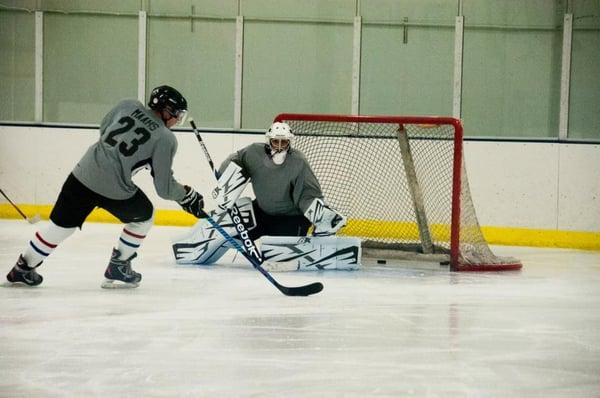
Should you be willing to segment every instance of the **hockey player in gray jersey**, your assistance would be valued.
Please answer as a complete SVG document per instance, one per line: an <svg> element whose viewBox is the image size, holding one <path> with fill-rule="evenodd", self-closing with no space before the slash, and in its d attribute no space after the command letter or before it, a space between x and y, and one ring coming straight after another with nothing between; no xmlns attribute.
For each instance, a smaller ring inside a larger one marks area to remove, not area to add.
<svg viewBox="0 0 600 398"><path fill-rule="evenodd" d="M333 235L346 224L346 219L326 204L318 181L304 155L292 145L294 136L288 124L276 122L267 130L265 143L254 143L230 155L222 164L219 170L220 179L212 195L221 211L213 216L234 236L237 232L224 211L236 203L243 217L251 239L256 240L260 238L264 258L285 261L292 257L296 259L301 257L298 249L301 245L303 250L310 246L309 252L316 246L320 248L323 242L334 251L328 251L335 260L338 243L358 248L350 254L347 269L355 269L350 263L358 264L360 242L338 239L312 240L306 237L310 227L314 225L313 236L318 237ZM173 247L177 263L212 264L225 253L228 245L215 231L206 220L200 220L188 235L174 243ZM321 257L308 256L304 262L297 262L297 269L324 269L319 266L327 263L332 268L344 268L341 262L319 263ZM249 198L239 197L250 180L256 197L251 203ZM290 256L282 252L293 252Z"/></svg>
<svg viewBox="0 0 600 398"><path fill-rule="evenodd" d="M150 168L156 191L160 197L178 202L185 210L198 218L202 217L203 197L190 187L182 185L173 177L172 164L177 148L177 139L170 129L175 125L184 121L187 110L187 101L177 90L168 86L160 86L153 90L147 107L136 100L122 100L101 120L99 140L89 148L67 178L50 215L50 224L45 230L36 232L29 244L7 276L9 282L35 286L40 284L43 279L35 270L55 248L75 231L77 227L81 228L86 218L95 207L104 208L125 224L116 247L113 249L102 288L137 287L142 276L131 268L131 262L153 223L153 205L144 193L132 181L132 176L143 168Z"/></svg>

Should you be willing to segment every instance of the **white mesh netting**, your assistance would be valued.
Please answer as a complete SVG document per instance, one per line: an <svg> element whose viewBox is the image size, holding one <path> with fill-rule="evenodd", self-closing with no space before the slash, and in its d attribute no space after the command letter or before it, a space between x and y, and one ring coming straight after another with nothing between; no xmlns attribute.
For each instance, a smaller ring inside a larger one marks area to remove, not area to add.
<svg viewBox="0 0 600 398"><path fill-rule="evenodd" d="M461 183L457 184L454 169L455 145L459 147L458 153L462 155L462 131L458 131L449 118L381 117L374 119L367 117L312 115L286 115L276 118L288 123L296 137L293 146L305 155L320 182L327 202L349 219L348 226L342 230L343 234L362 238L366 254L369 248L408 251L430 254L445 254L455 270L496 270L517 269L522 266L516 259L496 257L489 248L480 229L471 197L463 157L458 168ZM460 226L452 233L452 201L460 200ZM452 252L453 240L456 249Z"/></svg>

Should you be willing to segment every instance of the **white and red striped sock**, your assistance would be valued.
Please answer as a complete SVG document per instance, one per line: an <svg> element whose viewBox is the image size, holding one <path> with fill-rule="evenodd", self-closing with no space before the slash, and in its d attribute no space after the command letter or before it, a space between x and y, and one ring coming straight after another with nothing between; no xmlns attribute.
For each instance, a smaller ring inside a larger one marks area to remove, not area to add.
<svg viewBox="0 0 600 398"><path fill-rule="evenodd" d="M120 259L125 260L129 258L137 251L153 224L153 217L151 219L143 222L127 223L124 227L120 236L117 249L120 253Z"/></svg>
<svg viewBox="0 0 600 398"><path fill-rule="evenodd" d="M30 240L29 245L24 252L23 256L29 267L36 267L48 257L56 248L64 240L75 232L76 227L70 228L65 228L58 226L51 221L50 222L47 228L36 232L33 238Z"/></svg>

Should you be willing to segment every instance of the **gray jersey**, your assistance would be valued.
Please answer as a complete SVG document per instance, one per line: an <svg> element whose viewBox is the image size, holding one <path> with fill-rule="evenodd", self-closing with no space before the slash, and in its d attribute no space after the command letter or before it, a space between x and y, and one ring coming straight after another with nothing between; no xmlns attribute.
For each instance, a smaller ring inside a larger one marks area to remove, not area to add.
<svg viewBox="0 0 600 398"><path fill-rule="evenodd" d="M89 189L108 198L115 199L126 199L132 197L139 188L132 182L132 176L142 168L150 168L157 194L162 198L179 201L185 196L185 188L173 178L172 164L177 148L177 141L175 136L153 112L136 100L123 100L106 115L100 124L100 139L88 149L73 171L74 176Z"/></svg>
<svg viewBox="0 0 600 398"><path fill-rule="evenodd" d="M279 165L274 164L265 150L265 144L255 143L240 150L229 156L221 166L220 171L222 173L231 160L242 167L244 173L250 177L258 205L266 213L272 215L300 215L304 213L315 198L323 198L322 191L317 179L303 154L293 148L287 155L283 164Z"/></svg>

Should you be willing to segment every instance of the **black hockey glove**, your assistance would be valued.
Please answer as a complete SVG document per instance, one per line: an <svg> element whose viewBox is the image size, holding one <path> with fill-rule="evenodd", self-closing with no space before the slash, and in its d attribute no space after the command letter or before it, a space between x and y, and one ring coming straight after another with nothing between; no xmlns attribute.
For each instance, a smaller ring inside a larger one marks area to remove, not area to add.
<svg viewBox="0 0 600 398"><path fill-rule="evenodd" d="M188 191L182 200L178 202L185 211L193 215L198 218L203 218L207 216L203 209L204 205L203 196L198 193L192 188L187 185L183 187Z"/></svg>

